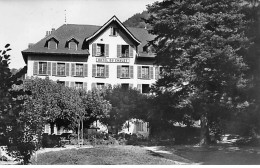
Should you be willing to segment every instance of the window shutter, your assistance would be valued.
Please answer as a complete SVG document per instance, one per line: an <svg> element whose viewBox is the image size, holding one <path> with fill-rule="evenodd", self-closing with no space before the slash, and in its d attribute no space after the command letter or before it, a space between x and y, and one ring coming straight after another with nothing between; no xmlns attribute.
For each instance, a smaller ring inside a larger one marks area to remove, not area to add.
<svg viewBox="0 0 260 168"><path fill-rule="evenodd" d="M92 46L92 56L95 57L96 55L97 44L95 43L93 43Z"/></svg>
<svg viewBox="0 0 260 168"><path fill-rule="evenodd" d="M38 75L38 68L39 62L37 61L35 61L33 67L33 75Z"/></svg>
<svg viewBox="0 0 260 168"><path fill-rule="evenodd" d="M65 81L65 86L68 87L69 87L69 81Z"/></svg>
<svg viewBox="0 0 260 168"><path fill-rule="evenodd" d="M138 68L138 73L137 76L138 74L138 79L141 79L142 78L141 73L141 66L136 67Z"/></svg>
<svg viewBox="0 0 260 168"><path fill-rule="evenodd" d="M105 57L109 57L109 44L105 44Z"/></svg>
<svg viewBox="0 0 260 168"><path fill-rule="evenodd" d="M96 88L96 83L92 83L91 86L91 88L92 90Z"/></svg>
<svg viewBox="0 0 260 168"><path fill-rule="evenodd" d="M133 46L130 46L129 44L129 57L132 58L133 58Z"/></svg>
<svg viewBox="0 0 260 168"><path fill-rule="evenodd" d="M86 77L88 76L88 64L84 64L83 67L83 76Z"/></svg>
<svg viewBox="0 0 260 168"><path fill-rule="evenodd" d="M96 77L96 73L97 65L96 64L92 64L92 77Z"/></svg>
<svg viewBox="0 0 260 168"><path fill-rule="evenodd" d="M51 75L51 62L47 62L47 74L50 75Z"/></svg>
<svg viewBox="0 0 260 168"><path fill-rule="evenodd" d="M105 77L108 78L109 78L109 65L105 65Z"/></svg>
<svg viewBox="0 0 260 168"><path fill-rule="evenodd" d="M71 76L75 76L75 65L76 67L75 63L71 63Z"/></svg>
<svg viewBox="0 0 260 168"><path fill-rule="evenodd" d="M117 56L118 58L121 57L121 45L117 45Z"/></svg>
<svg viewBox="0 0 260 168"><path fill-rule="evenodd" d="M117 65L117 78L121 78L121 65Z"/></svg>
<svg viewBox="0 0 260 168"><path fill-rule="evenodd" d="M83 82L83 89L87 91L87 82Z"/></svg>
<svg viewBox="0 0 260 168"><path fill-rule="evenodd" d="M52 63L52 76L56 76L57 75L56 73L57 69L56 71L57 65L57 63Z"/></svg>
<svg viewBox="0 0 260 168"><path fill-rule="evenodd" d="M155 79L158 80L159 78L159 68L157 67L155 67Z"/></svg>
<svg viewBox="0 0 260 168"><path fill-rule="evenodd" d="M151 65L149 68L149 73L150 79L153 79L154 78L153 71L154 73L153 68Z"/></svg>
<svg viewBox="0 0 260 168"><path fill-rule="evenodd" d="M69 71L70 67L69 63L65 63L65 70L66 76L69 76Z"/></svg>
<svg viewBox="0 0 260 168"><path fill-rule="evenodd" d="M141 92L142 86L142 84L137 84L137 90Z"/></svg>
<svg viewBox="0 0 260 168"><path fill-rule="evenodd" d="M133 73L134 69L133 71L133 66L129 66L130 78L133 79L134 77L134 71Z"/></svg>
<svg viewBox="0 0 260 168"><path fill-rule="evenodd" d="M75 82L70 82L70 87L73 88L75 87Z"/></svg>

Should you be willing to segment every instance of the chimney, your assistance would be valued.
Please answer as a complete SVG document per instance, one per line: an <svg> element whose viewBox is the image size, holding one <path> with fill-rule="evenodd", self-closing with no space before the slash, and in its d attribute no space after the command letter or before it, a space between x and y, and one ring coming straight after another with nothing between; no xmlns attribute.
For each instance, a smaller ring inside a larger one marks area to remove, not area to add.
<svg viewBox="0 0 260 168"><path fill-rule="evenodd" d="M50 32L46 31L46 37L50 34L48 33Z"/></svg>
<svg viewBox="0 0 260 168"><path fill-rule="evenodd" d="M51 32L52 34L55 30L55 28L52 28Z"/></svg>
<svg viewBox="0 0 260 168"><path fill-rule="evenodd" d="M28 46L28 48L30 48L35 44L33 43L29 43Z"/></svg>

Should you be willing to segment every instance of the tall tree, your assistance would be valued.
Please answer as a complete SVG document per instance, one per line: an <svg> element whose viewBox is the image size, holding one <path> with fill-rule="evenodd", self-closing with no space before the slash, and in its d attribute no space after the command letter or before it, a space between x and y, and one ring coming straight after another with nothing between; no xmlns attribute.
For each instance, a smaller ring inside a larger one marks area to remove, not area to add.
<svg viewBox="0 0 260 168"><path fill-rule="evenodd" d="M243 60L243 56L249 45L249 39L246 37L245 32L248 23L242 10L244 7L242 0L232 0L228 1L222 0L217 1L211 0L202 1L198 0L185 1L175 0L165 0L162 2L156 2L148 7L148 11L151 15L147 21L152 27L151 33L157 35L153 43L157 55L156 60L163 68L162 77L156 84L155 90L158 94L171 93L171 95L176 101L172 103L174 108L183 108L190 109L188 113L183 112L183 115L189 114L193 119L200 119L201 123L201 144L207 144L210 140L210 133L216 134L222 119L228 116L236 105L236 101L238 85L244 82L244 72L247 68Z"/></svg>

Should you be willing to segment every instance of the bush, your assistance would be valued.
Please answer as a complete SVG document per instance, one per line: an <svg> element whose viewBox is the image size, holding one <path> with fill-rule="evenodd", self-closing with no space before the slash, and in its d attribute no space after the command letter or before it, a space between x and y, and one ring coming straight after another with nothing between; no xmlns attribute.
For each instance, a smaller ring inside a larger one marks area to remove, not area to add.
<svg viewBox="0 0 260 168"><path fill-rule="evenodd" d="M44 132L42 139L42 147L45 148L61 146L60 140L60 136L56 135L49 135L45 133Z"/></svg>

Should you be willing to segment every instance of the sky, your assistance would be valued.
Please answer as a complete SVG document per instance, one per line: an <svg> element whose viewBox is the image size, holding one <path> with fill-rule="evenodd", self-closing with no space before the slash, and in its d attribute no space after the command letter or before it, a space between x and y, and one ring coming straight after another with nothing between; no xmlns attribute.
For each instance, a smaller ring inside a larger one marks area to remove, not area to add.
<svg viewBox="0 0 260 168"><path fill-rule="evenodd" d="M151 4L158 0L0 0L0 50L4 48L5 44L9 43L12 50L8 53L11 55L10 68L14 68L18 69L24 67L25 63L22 57L21 51L27 49L29 43L35 43L42 39L45 35L46 31L50 31L53 27L56 29L65 23L65 9L66 11L66 20L67 24L82 24L97 25L101 26L113 16L116 15L122 23L123 22L136 13L140 13L145 10L148 4Z"/></svg>

